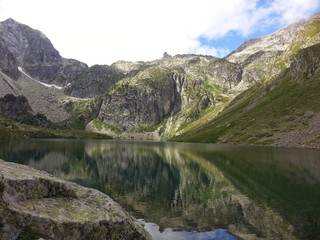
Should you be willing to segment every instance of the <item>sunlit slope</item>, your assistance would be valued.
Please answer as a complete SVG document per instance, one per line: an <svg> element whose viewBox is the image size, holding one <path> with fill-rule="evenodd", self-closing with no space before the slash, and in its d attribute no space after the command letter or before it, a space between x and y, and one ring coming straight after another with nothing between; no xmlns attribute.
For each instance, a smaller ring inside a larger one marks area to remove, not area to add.
<svg viewBox="0 0 320 240"><path fill-rule="evenodd" d="M316 127L320 120L320 43L310 47L297 51L289 68L285 69L272 81L258 83L235 98L229 106L215 118L202 126L196 126L188 132L173 139L179 141L210 142L222 142L246 144L273 144L289 146L299 146L303 145L312 146L319 144L320 140L320 130Z"/></svg>

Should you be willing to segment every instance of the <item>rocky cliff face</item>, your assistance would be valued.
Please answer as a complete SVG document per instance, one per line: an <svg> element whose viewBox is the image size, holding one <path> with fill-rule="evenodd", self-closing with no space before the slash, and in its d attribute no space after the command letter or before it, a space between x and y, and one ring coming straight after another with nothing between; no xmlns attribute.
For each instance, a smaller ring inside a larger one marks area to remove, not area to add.
<svg viewBox="0 0 320 240"><path fill-rule="evenodd" d="M129 76L114 85L105 98L99 116L99 120L109 124L120 131L133 131L154 130L162 124L167 124L174 116L181 121L191 121L200 116L200 112L219 102L224 100L225 96L232 88L238 84L241 78L241 68L237 65L224 60L209 57L193 55L179 55L172 57L168 56L158 60L141 65L127 64L119 67L128 71Z"/></svg>
<svg viewBox="0 0 320 240"><path fill-rule="evenodd" d="M20 74L20 73L18 70L19 65L16 59L13 55L9 50L6 45L6 43L4 39L1 39L0 42L0 67L2 71L10 77L14 79L15 79L19 78Z"/></svg>
<svg viewBox="0 0 320 240"><path fill-rule="evenodd" d="M110 198L97 190L81 187L75 184L58 179L46 173L35 170L25 166L5 162L0 160L1 173L0 178L0 239L7 239L97 239L150 239L150 237L145 231L139 222L123 211L121 207Z"/></svg>
<svg viewBox="0 0 320 240"><path fill-rule="evenodd" d="M260 84L256 84L235 98L228 107L215 118L204 126L199 126L177 139L187 141L226 142L230 143L253 144L271 144L277 146L304 147L320 148L319 140L320 132L318 126L320 122L319 94L320 86L320 43L303 49L298 50L294 56L291 56L291 62L290 66L273 79L267 82Z"/></svg>
<svg viewBox="0 0 320 240"><path fill-rule="evenodd" d="M75 80L70 85L66 87L65 92L68 95L75 97L85 98L86 97L93 97L104 94L116 83L126 75L119 69L113 66L103 65L96 65L87 69L81 74L79 74Z"/></svg>
<svg viewBox="0 0 320 240"><path fill-rule="evenodd" d="M151 137L169 138L188 131L213 119L234 97L258 83L265 83L274 80L287 69L294 60L295 55L299 50L319 43L319 15L315 15L310 21L293 24L265 37L249 40L224 59L219 59L208 56L194 55L181 55L171 56L165 53L163 58L149 62L132 62L120 61L111 65L95 66L89 67L85 64L75 60L64 59L43 34L11 19L0 23L0 66L1 69L0 80L1 87L0 92L2 96L8 93L25 96L33 110L46 115L48 119L54 122L66 123L70 126L83 128L87 123L93 119L86 127L91 131L103 131L118 137L128 137L128 133L134 136L149 132ZM98 103L94 107L91 103ZM142 138L147 136L142 134Z"/></svg>
<svg viewBox="0 0 320 240"><path fill-rule="evenodd" d="M256 39L245 44L237 51L228 56L229 60L240 59L243 72L241 83L234 90L246 90L237 96L216 118L210 118L203 127L203 121L198 121L182 135L180 139L191 141L227 142L240 143L271 144L285 146L300 146L319 147L318 142L311 133L317 133L318 111L315 102L319 101L318 96L315 92L319 88L318 84L319 60L317 56L320 40L320 15L316 14L309 21L290 26L279 31L274 35L296 28L293 35L287 34L283 36L290 36L291 42L285 44L286 48L267 52L260 48L258 52L252 51L261 39ZM242 57L251 51L253 53L243 61ZM271 55L269 59L265 57ZM250 78L254 84L250 83ZM304 107L300 104L304 102Z"/></svg>
<svg viewBox="0 0 320 240"><path fill-rule="evenodd" d="M170 119L175 115L175 121L185 121L189 122L199 117L201 112L218 102L225 101L229 96L228 92L240 82L242 70L239 65L223 60L210 57L191 55L180 55L172 57L167 54L164 58L151 62L143 62L133 63L121 61L109 66L94 66L89 68L84 64L75 60L65 59L61 57L59 53L42 33L18 22L8 19L0 24L0 39L3 43L1 50L4 52L4 59L0 63L2 72L14 79L21 79L9 86L9 81L2 81L6 89L12 89L11 85L20 90L8 92L18 95L22 94L27 98L33 110L44 114L51 120L55 122L68 121L72 115L67 111L68 107L63 104L70 101L66 95L79 98L92 98L105 95L101 110L99 114L99 119L103 124L113 126L120 131L148 129L153 129L156 125L165 124L165 119ZM53 90L54 98L48 102L46 98L42 93L52 95L52 91L48 88L49 92L42 86L37 87L34 81L58 86L61 90L57 89ZM31 89L40 89L37 92ZM44 99L41 103L38 99ZM17 71L20 66L21 71ZM166 132L176 132L172 130ZM169 124L174 126L178 124Z"/></svg>
<svg viewBox="0 0 320 240"><path fill-rule="evenodd" d="M56 78L58 73L62 66L62 58L57 50L55 50L48 38L40 32L17 22L12 19L9 19L1 23L0 28L0 38L3 43L2 47L4 47L3 51L10 52L11 55L19 65L25 69L28 73L34 77L42 79L46 81L51 81ZM15 76L12 72L11 76Z"/></svg>
<svg viewBox="0 0 320 240"><path fill-rule="evenodd" d="M0 96L4 96L9 93L18 96L23 95L26 99L34 112L38 112L45 115L50 121L65 124L65 122L81 122L81 124L72 124L70 125L83 128L86 123L86 119L91 120L92 113L90 109L83 107L81 112L76 109L70 108L70 104L76 106L81 101L84 106L88 106L87 102L97 102L93 99L83 99L81 98L91 97L103 94L106 90L122 76L122 71L108 66L95 66L90 69L87 65L76 60L63 58L44 34L12 19L9 19L0 23L0 67L1 71L0 76ZM81 97L79 98L70 98L69 96Z"/></svg>
<svg viewBox="0 0 320 240"><path fill-rule="evenodd" d="M259 38L249 40L244 43L236 50L225 57L228 61L238 63L242 63L246 61L250 57L260 51L267 52L280 52L285 50L291 43L295 36L295 34L299 28L300 28L306 23L302 21L297 23L292 24L269 35Z"/></svg>
<svg viewBox="0 0 320 240"><path fill-rule="evenodd" d="M138 131L148 130L152 131L156 129L162 138L167 138L184 132L191 127L196 120L200 125L211 119L227 105L228 101L238 94L244 91L258 82L268 81L274 78L289 66L296 51L292 51L292 47L298 49L308 46L299 39L304 39L305 35L301 36L301 32L311 24L312 19L308 22L301 22L290 25L274 33L264 37L248 41L224 59L217 59L203 56L187 55L178 55L173 57L167 54L161 59L147 63L131 63L126 62L118 63L119 68L132 75L116 84L105 99L98 119L107 124L104 128L112 128L121 131ZM147 78L159 83L164 82L162 87L145 85ZM309 46L317 42L313 36L313 40L307 40ZM162 74L154 74L155 65ZM116 120L112 120L112 116L116 116ZM319 19L315 15L313 19ZM146 119L146 115L151 116ZM301 43L298 47L297 42Z"/></svg>
<svg viewBox="0 0 320 240"><path fill-rule="evenodd" d="M269 35L260 38L248 40L243 44L236 50L224 58L229 61L240 64L243 70L241 82L237 88L237 90L241 92L251 86L255 83L272 77L279 73L280 69L275 68L275 63L281 55L290 45L294 39L298 30L306 23L302 21L297 23L292 24Z"/></svg>
<svg viewBox="0 0 320 240"><path fill-rule="evenodd" d="M46 116L42 114L37 113L39 114L34 113L29 104L26 98L22 96L17 97L11 94L7 94L2 98L0 98L0 113L5 116L9 118L13 119L22 123L34 125L39 126L48 127L51 123L47 120Z"/></svg>
<svg viewBox="0 0 320 240"><path fill-rule="evenodd" d="M95 96L107 90L110 84L116 82L119 77L112 77L120 74L114 69L108 68L101 66L90 68L85 64L73 59L66 59L62 57L49 40L42 32L33 29L12 19L8 19L0 24L0 53L2 53L0 57L0 67L4 73L16 80L22 75L18 70L19 65L29 76L45 83L55 84L62 87L68 86L66 93L73 96L82 97ZM84 91L88 86L88 90Z"/></svg>

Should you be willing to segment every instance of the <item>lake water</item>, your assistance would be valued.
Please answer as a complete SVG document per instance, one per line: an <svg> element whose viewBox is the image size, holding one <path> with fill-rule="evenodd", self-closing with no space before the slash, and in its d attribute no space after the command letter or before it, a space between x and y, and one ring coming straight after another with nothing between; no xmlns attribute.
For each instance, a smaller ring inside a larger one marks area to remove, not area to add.
<svg viewBox="0 0 320 240"><path fill-rule="evenodd" d="M224 239L228 240L239 239L320 239L320 150L261 147L252 147L221 145L154 142L138 142L106 140L27 140L18 142L0 142L0 159L25 164L38 169L46 171L58 177L79 183L85 186L95 188L109 195L123 206L126 211L145 222L145 227L155 239L194 239L203 240Z"/></svg>

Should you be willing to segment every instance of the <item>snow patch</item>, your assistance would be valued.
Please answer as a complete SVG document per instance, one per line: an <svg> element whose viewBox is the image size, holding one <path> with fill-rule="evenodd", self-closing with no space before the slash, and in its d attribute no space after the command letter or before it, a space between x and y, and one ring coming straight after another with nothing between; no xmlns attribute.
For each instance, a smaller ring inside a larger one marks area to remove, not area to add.
<svg viewBox="0 0 320 240"><path fill-rule="evenodd" d="M54 84L49 84L41 82L33 78L25 72L23 70L21 67L18 67L18 70L26 76L32 80L42 85L50 88L53 87L60 90L64 88L65 87L61 87Z"/></svg>

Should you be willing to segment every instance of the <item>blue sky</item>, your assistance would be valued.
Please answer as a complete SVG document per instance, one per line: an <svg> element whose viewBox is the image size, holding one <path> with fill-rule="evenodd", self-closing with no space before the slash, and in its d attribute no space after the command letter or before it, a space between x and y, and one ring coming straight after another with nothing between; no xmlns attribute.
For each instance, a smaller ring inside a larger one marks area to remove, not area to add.
<svg viewBox="0 0 320 240"><path fill-rule="evenodd" d="M258 38L272 33L280 29L288 24L292 23L301 19L307 19L311 16L316 13L320 13L320 1L292 1L288 0L287 8L283 11L278 13L273 11L263 19L257 22L257 26L247 33L242 35L241 31L237 31L232 29L224 35L216 37L211 38L201 37L199 39L202 45L216 48L217 49L222 49L221 54L217 54L220 58L231 52L237 49L241 44L250 39L254 38ZM261 0L256 2L258 3L254 9L265 8L270 8L273 3L277 2L281 5L281 1ZM303 5L306 7L299 12L299 6ZM290 4L292 4L292 13L288 14L290 10ZM287 19L283 17L287 14ZM297 3L301 2L302 4L297 4ZM300 14L294 14L298 12Z"/></svg>
<svg viewBox="0 0 320 240"><path fill-rule="evenodd" d="M0 22L10 17L35 29L42 31L50 40L63 57L77 59L90 65L99 64L110 64L119 60L138 61L148 61L161 58L163 53L167 52L172 55L187 53L205 54L221 57L234 50L247 39L269 34L288 24L303 18L309 17L313 14L320 11L320 0L178 0L67 0L44 1L40 0L0 0Z"/></svg>

